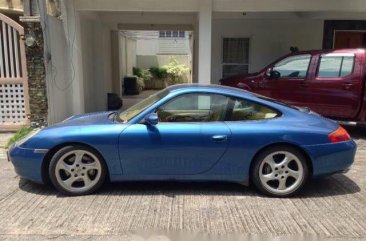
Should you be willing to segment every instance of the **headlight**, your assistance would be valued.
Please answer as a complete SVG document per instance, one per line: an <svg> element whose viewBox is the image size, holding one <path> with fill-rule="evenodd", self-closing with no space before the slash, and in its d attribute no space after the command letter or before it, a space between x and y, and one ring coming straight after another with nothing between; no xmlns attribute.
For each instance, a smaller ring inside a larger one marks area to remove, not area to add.
<svg viewBox="0 0 366 241"><path fill-rule="evenodd" d="M32 137L37 134L40 130L40 128L39 128L32 130L32 131L22 138L15 143L16 146L21 146L23 144Z"/></svg>

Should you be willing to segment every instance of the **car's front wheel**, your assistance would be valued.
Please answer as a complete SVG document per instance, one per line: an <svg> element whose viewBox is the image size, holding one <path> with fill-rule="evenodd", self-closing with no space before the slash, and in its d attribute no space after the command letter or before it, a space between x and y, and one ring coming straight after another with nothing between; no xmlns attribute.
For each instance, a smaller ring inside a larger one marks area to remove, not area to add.
<svg viewBox="0 0 366 241"><path fill-rule="evenodd" d="M284 197L293 195L303 187L308 177L308 168L305 156L297 149L289 146L274 146L266 149L259 154L254 161L254 165L251 172L252 181L257 188L266 195L277 197Z"/></svg>
<svg viewBox="0 0 366 241"><path fill-rule="evenodd" d="M56 188L63 193L69 195L82 195L89 194L97 190L104 182L106 174L106 168L102 157L92 149L85 146L66 146L57 151L51 160L49 167L49 176L51 181Z"/></svg>

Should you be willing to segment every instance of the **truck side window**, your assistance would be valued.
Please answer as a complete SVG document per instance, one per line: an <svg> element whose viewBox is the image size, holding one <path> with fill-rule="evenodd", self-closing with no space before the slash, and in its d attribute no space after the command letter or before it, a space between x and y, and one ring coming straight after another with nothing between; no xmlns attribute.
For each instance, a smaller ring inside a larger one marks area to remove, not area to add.
<svg viewBox="0 0 366 241"><path fill-rule="evenodd" d="M307 74L308 69L311 58L311 54L305 54L303 55L290 56L276 63L272 70L280 73L280 77L283 78L305 78Z"/></svg>
<svg viewBox="0 0 366 241"><path fill-rule="evenodd" d="M353 72L354 60L354 56L338 56L326 55L322 55L321 58L319 66L318 77L327 78L335 78L347 76Z"/></svg>

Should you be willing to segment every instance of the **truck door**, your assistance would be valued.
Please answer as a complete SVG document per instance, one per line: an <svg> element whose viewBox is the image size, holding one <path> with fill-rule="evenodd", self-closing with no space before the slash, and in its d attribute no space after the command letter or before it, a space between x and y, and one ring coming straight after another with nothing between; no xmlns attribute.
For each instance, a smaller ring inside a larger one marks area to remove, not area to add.
<svg viewBox="0 0 366 241"><path fill-rule="evenodd" d="M314 70L314 76L309 81L309 86L308 87L311 93L311 98L308 100L311 102L309 107L313 110L325 116L340 118L355 118L359 112L362 101L363 84L362 75L363 57L354 53L331 53L327 54L321 54L316 56L317 64Z"/></svg>
<svg viewBox="0 0 366 241"><path fill-rule="evenodd" d="M263 80L259 82L258 87L259 87L257 92L263 95L271 97L293 105L300 106L304 106L308 107L309 103L308 101L310 93L308 88L308 78L309 66L311 65L312 55L310 54L299 54L297 55L292 55L281 60L273 65L267 72Z"/></svg>

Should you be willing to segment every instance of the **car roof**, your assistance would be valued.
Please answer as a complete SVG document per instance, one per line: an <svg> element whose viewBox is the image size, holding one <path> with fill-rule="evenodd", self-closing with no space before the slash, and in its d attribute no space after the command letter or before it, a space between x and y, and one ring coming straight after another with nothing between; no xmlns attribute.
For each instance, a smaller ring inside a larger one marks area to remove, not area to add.
<svg viewBox="0 0 366 241"><path fill-rule="evenodd" d="M221 94L234 95L240 95L244 97L254 97L256 96L252 93L248 91L226 86L214 84L180 84L176 85L173 85L168 87L169 92L173 93L178 92L191 92L189 91L198 92L208 92Z"/></svg>
<svg viewBox="0 0 366 241"><path fill-rule="evenodd" d="M337 53L341 54L342 53L365 53L366 49L360 48L344 48L342 49L332 49L314 50L310 50L300 51L292 53L290 53L286 56L292 55L305 54L324 54Z"/></svg>

